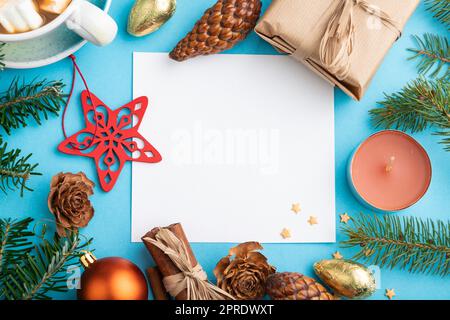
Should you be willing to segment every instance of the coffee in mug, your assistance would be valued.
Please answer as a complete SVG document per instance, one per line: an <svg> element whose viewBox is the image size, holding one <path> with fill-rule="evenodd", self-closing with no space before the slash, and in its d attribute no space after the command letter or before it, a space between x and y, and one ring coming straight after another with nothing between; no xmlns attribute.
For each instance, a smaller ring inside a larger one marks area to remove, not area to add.
<svg viewBox="0 0 450 320"><path fill-rule="evenodd" d="M39 28L45 24L50 22L65 10L72 0L0 0L0 34L10 34L21 33L33 30Z"/></svg>

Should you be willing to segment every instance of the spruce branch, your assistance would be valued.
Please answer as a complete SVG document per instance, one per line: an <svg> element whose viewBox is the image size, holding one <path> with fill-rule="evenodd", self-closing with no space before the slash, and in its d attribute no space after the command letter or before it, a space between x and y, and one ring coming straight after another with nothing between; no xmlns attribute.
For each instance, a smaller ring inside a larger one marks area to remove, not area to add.
<svg viewBox="0 0 450 320"><path fill-rule="evenodd" d="M49 114L58 115L64 99L62 91L64 84L59 81L48 81L44 80L38 81L33 81L29 84L25 84L22 80L14 79L7 91L0 96L0 124L9 135L12 129L25 127L27 119L31 117L40 125L43 117L47 121Z"/></svg>
<svg viewBox="0 0 450 320"><path fill-rule="evenodd" d="M435 18L436 18L441 22L449 29L450 29L450 0L426 0L427 10L428 10L433 13Z"/></svg>
<svg viewBox="0 0 450 320"><path fill-rule="evenodd" d="M33 164L29 162L31 155L22 156L20 149L8 149L7 142L3 143L0 135L0 190L5 193L9 190L19 189L22 197L25 190L32 191L27 185L28 179L34 175L42 175L34 170L39 164Z"/></svg>
<svg viewBox="0 0 450 320"><path fill-rule="evenodd" d="M32 243L29 238L35 234L28 230L30 223L34 220L31 218L21 219L23 220L1 219L0 222L0 288L3 287L3 280L9 273L13 267L13 265L20 263L32 249ZM1 291L0 293L0 299L1 297Z"/></svg>
<svg viewBox="0 0 450 320"><path fill-rule="evenodd" d="M440 76L442 79L449 80L450 78L450 46L447 37L426 33L422 38L418 36L414 36L416 44L416 48L408 49L415 54L408 60L419 60L418 65L418 69L419 73L424 74L430 73L431 78Z"/></svg>
<svg viewBox="0 0 450 320"><path fill-rule="evenodd" d="M342 232L349 238L341 242L342 247L360 247L360 250L353 258L384 267L393 268L397 266L410 272L420 272L445 276L450 274L450 221L446 222L439 220L435 221L413 217L401 217L393 215L383 215L381 218L375 215L361 214L357 217L353 218L351 223L341 228Z"/></svg>
<svg viewBox="0 0 450 320"><path fill-rule="evenodd" d="M62 292L67 291L66 267L78 262L78 258L82 255L82 250L90 244L91 240L83 243L79 237L78 233L71 233L67 238L60 238L56 233L52 240L42 239L41 243L35 246L31 253L27 253L25 258L22 262L15 264L4 280L3 287L3 296L9 300L14 300L51 299L50 292Z"/></svg>
<svg viewBox="0 0 450 320"><path fill-rule="evenodd" d="M379 103L382 107L377 108L370 110L371 117L373 122L376 127L391 128L407 131L411 131L413 133L422 131L433 126L437 128L436 134L443 138L441 142L444 146L445 150L450 151L450 107L449 103L450 95L450 82L441 79L433 80L428 80L422 77L420 77L407 85L399 92L389 95L385 94L385 99Z"/></svg>

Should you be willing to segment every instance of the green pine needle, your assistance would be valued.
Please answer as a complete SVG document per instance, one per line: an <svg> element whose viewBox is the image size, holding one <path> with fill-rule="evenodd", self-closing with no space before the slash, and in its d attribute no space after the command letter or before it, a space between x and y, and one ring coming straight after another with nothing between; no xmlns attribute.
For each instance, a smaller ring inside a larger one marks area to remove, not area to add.
<svg viewBox="0 0 450 320"><path fill-rule="evenodd" d="M26 84L15 78L11 84L8 90L0 96L0 124L9 135L12 129L25 127L27 119L31 117L40 125L43 117L47 121L49 114L58 115L62 104L64 100L64 96L62 92L64 85L61 81L48 81L44 80L38 81L34 81L30 84Z"/></svg>
<svg viewBox="0 0 450 320"><path fill-rule="evenodd" d="M434 80L428 80L422 77L420 77L404 87L400 92L389 95L385 95L385 100L379 103L383 106L370 110L371 117L373 122L376 127L391 128L407 131L411 131L413 133L422 131L433 126L437 128L435 134L443 137L441 142L444 146L445 150L450 151L450 107L449 103L450 95L450 81L440 79Z"/></svg>
<svg viewBox="0 0 450 320"><path fill-rule="evenodd" d="M25 190L33 191L26 185L31 175L42 175L34 170L39 164L31 164L29 161L31 154L24 156L22 156L20 149L8 149L7 142L3 143L0 135L0 190L5 193L9 190L20 189L21 195L22 197Z"/></svg>
<svg viewBox="0 0 450 320"><path fill-rule="evenodd" d="M450 29L450 0L426 0L427 10L431 11L433 13L435 18L436 18L440 21Z"/></svg>
<svg viewBox="0 0 450 320"><path fill-rule="evenodd" d="M439 131L434 134L438 135L442 137L442 140L439 142L443 145L444 145L445 150L450 152L450 130L446 131Z"/></svg>
<svg viewBox="0 0 450 320"><path fill-rule="evenodd" d="M360 247L360 251L352 258L383 267L393 268L398 267L413 272L436 274L446 276L450 274L450 221L446 222L439 220L435 221L413 217L401 217L394 215L384 215L380 217L375 215L361 214L357 217L352 218L352 222L341 229L348 239L341 242L343 247Z"/></svg>
<svg viewBox="0 0 450 320"><path fill-rule="evenodd" d="M439 77L448 80L450 79L450 47L447 37L426 33L423 37L413 36L418 47L409 50L415 53L410 59L419 59L418 67L419 73L424 74L430 73L430 77Z"/></svg>
<svg viewBox="0 0 450 320"><path fill-rule="evenodd" d="M0 238L5 244L0 249L2 253L4 247L9 252L13 250L20 251L20 259L18 258L8 260L3 270L7 270L7 272L2 272L0 291L0 297L10 300L14 300L51 299L50 293L67 291L67 275L66 271L68 266L78 263L78 258L82 255L82 251L90 244L91 240L83 243L77 233L71 233L67 238L60 238L56 233L52 240L45 239L45 233L39 237L35 237L35 240L40 240L40 243L33 246L30 245L29 238L33 233L27 231L30 223L33 219L27 219L20 221L13 221L0 219L1 235L5 234L6 226L15 226L16 230L14 236L4 237Z"/></svg>

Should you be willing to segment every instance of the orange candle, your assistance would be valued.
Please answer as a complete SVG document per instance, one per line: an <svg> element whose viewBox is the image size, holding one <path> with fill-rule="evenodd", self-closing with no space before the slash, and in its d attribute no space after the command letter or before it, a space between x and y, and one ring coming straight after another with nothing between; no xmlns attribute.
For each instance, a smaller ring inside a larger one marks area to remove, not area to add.
<svg viewBox="0 0 450 320"><path fill-rule="evenodd" d="M427 191L431 181L432 172L430 160L424 148L410 136L402 132L394 130L385 130L372 135L359 146L353 154L349 163L348 175L350 186L358 199L366 205L377 210L392 212L402 210L411 206L421 199Z"/></svg>

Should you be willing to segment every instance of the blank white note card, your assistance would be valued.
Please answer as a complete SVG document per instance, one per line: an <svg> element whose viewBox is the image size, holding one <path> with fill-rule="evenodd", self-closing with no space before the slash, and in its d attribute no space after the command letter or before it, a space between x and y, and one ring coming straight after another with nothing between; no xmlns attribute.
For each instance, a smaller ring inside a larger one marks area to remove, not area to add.
<svg viewBox="0 0 450 320"><path fill-rule="evenodd" d="M335 242L334 109L333 88L299 63L286 56L266 55L234 55L223 54L197 58L180 63L170 60L166 53L134 53L133 97L148 96L149 105L139 131L163 156L162 162L155 164L133 162L132 173L132 241L138 241L151 228L181 222L190 242L232 242L257 241L267 243L318 242ZM297 214L290 209L293 203L298 203L301 210ZM291 236L285 239L280 234L284 228L288 230ZM317 224L309 224L310 217L316 218Z"/></svg>

